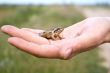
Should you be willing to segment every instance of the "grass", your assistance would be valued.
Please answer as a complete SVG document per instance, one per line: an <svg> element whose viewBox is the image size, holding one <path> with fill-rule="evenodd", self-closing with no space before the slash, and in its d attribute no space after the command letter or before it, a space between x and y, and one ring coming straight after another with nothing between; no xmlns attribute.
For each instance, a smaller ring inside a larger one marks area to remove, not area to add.
<svg viewBox="0 0 110 73"><path fill-rule="evenodd" d="M23 52L8 44L7 41L8 36L1 32L0 33L0 37L1 35L0 42L0 52L1 50L0 57L0 73L106 73L107 71L107 70L99 65L100 61L101 61L99 57L98 58L97 50L93 50L85 53L80 54L70 60L64 61L66 60L60 60L54 59L50 60L50 59L37 58L29 54ZM0 7L2 11L10 10L9 16L4 16L0 21L0 26L7 24L16 25L14 26L21 27L27 27L41 29L51 29L55 27L66 27L71 25L75 23L84 19L85 17L72 6L60 6L54 5L52 6L15 6L17 7L9 6L2 6Z"/></svg>

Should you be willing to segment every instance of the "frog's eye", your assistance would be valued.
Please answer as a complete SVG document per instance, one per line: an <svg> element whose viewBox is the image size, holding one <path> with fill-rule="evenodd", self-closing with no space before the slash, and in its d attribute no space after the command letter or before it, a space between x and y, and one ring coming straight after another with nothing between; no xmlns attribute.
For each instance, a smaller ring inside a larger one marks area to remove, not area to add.
<svg viewBox="0 0 110 73"><path fill-rule="evenodd" d="M54 33L59 31L59 28L58 28L54 30Z"/></svg>
<svg viewBox="0 0 110 73"><path fill-rule="evenodd" d="M51 31L47 33L50 35L53 33Z"/></svg>

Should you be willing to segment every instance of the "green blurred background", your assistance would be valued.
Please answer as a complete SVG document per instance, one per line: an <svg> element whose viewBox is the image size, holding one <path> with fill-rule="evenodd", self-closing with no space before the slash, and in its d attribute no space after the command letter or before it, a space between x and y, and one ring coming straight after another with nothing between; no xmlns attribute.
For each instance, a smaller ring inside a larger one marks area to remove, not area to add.
<svg viewBox="0 0 110 73"><path fill-rule="evenodd" d="M5 34L1 32L0 33L0 73L107 73L107 69L99 64L104 60L100 58L98 54L98 49L96 49L83 53L80 54L76 56L70 60L66 60L48 59L38 58L31 55L23 52L8 44L7 41L8 36ZM85 5L77 6L73 4L61 4L43 5L44 4L34 5L30 4L26 5L16 5L1 4L0 7L0 27L4 25L12 25L16 26L20 28L24 27L28 28L41 29L47 30L52 29L56 27L67 27L76 23L86 18L86 17L81 11L80 6L83 10L83 8L90 8L94 9L97 7L109 8L109 6L105 4L91 5Z"/></svg>

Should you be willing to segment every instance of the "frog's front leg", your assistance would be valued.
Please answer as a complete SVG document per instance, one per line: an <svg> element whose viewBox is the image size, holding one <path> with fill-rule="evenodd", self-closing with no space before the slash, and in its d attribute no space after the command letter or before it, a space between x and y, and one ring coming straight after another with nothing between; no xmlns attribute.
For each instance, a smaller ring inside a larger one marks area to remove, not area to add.
<svg viewBox="0 0 110 73"><path fill-rule="evenodd" d="M60 40L61 39L60 35L59 35L55 33L52 35L52 40Z"/></svg>

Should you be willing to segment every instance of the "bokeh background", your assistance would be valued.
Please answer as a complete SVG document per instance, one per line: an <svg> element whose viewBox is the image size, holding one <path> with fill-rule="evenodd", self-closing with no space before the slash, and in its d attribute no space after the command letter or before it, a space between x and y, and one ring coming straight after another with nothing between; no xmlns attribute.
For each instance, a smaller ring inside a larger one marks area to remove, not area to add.
<svg viewBox="0 0 110 73"><path fill-rule="evenodd" d="M92 17L99 16L103 17L104 16L110 16L110 0L0 0L0 27L4 25L12 25L16 26L20 28L24 28L22 27L28 28L41 29L48 30L52 29L56 27L64 27L64 28L74 24L88 17ZM7 38L10 37L0 31L0 73L106 73L108 72L108 68L110 63L108 61L110 55L108 51L109 50L103 50L103 48L99 49L98 48L84 53L82 53L76 56L70 60L66 60L48 59L38 58L26 53L19 50L7 43Z"/></svg>

